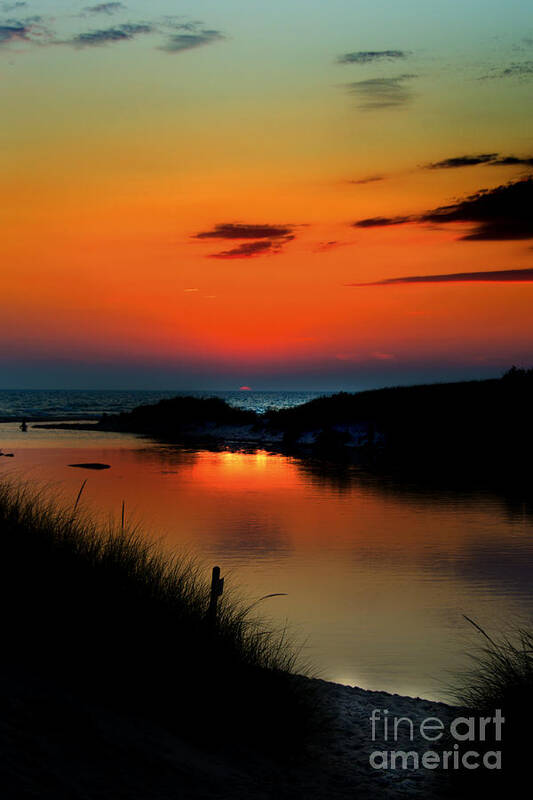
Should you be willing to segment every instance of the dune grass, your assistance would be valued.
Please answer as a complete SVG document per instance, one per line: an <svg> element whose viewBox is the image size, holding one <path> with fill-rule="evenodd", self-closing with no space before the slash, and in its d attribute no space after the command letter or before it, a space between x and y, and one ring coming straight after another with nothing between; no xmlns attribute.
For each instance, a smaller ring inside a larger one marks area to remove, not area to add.
<svg viewBox="0 0 533 800"><path fill-rule="evenodd" d="M222 595L216 627L205 618L209 596L208 571L190 558L168 554L142 536L142 532L120 524L103 528L81 508L80 497L67 505L24 486L2 483L0 487L0 588L4 620L2 636L6 660L18 667L77 694L140 714L149 714L185 735L217 744L292 750L302 742L314 716L314 702L294 673L302 669L285 631L273 631L255 615L255 604L246 603L229 590Z"/></svg>
<svg viewBox="0 0 533 800"><path fill-rule="evenodd" d="M463 678L463 683L457 690L458 700L467 707L482 710L498 708L505 709L510 715L522 714L525 708L533 708L533 630L519 629L507 636L495 640L475 623L473 623L484 638L484 646L471 656L475 665Z"/></svg>
<svg viewBox="0 0 533 800"><path fill-rule="evenodd" d="M477 630L482 640L477 648L471 653L472 667L461 675L453 688L454 700L466 709L465 716L482 717L493 717L496 709L500 709L504 720L501 739L496 739L491 727L485 742L476 741L472 747L478 751L501 751L501 770L472 772L462 771L456 778L454 790L457 797L471 797L474 789L479 796L500 798L503 792L507 792L513 781L526 777L526 770L530 760L531 734L531 720L533 709L533 631L520 628L512 629L495 639L472 620L466 618Z"/></svg>

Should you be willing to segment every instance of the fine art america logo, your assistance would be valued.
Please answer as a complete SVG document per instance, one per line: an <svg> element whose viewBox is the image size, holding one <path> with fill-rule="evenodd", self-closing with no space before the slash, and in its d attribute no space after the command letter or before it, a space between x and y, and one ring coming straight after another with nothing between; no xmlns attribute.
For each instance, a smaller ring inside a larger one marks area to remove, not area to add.
<svg viewBox="0 0 533 800"><path fill-rule="evenodd" d="M428 717L417 723L407 716L390 716L388 710L373 709L370 719L372 742L386 745L384 749L376 749L369 755L369 762L372 768L378 770L416 770L420 768L432 770L438 769L451 770L465 769L472 770L483 768L493 770L501 769L501 749L484 749L490 741L491 746L502 741L502 726L505 721L500 709L496 709L493 717L457 717L445 723L437 717ZM406 741L416 744L420 749L402 749L397 749L399 739L402 744ZM442 749L436 749L437 741Z"/></svg>

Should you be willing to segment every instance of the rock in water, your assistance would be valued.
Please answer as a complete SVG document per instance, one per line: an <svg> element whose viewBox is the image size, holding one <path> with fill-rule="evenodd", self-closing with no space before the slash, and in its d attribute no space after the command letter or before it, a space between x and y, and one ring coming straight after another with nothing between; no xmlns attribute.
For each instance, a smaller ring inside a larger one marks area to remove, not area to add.
<svg viewBox="0 0 533 800"><path fill-rule="evenodd" d="M69 467L81 468L85 469L100 470L109 469L111 465L95 462L93 463L86 463L68 464Z"/></svg>

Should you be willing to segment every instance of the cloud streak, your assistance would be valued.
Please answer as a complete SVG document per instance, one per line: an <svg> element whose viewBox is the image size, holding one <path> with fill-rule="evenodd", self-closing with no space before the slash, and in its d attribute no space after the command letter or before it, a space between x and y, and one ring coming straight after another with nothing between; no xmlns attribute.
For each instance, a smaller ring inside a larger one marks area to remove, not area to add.
<svg viewBox="0 0 533 800"><path fill-rule="evenodd" d="M417 221L417 216L401 216L391 217L377 216L379 217L366 218L353 223L353 227L364 228L385 227L389 226L400 225L413 221Z"/></svg>
<svg viewBox="0 0 533 800"><path fill-rule="evenodd" d="M407 83L418 76L411 74L403 74L398 76L374 78L352 82L345 85L347 91L359 99L358 108L365 110L377 110L400 107L405 105L411 101L413 94Z"/></svg>
<svg viewBox="0 0 533 800"><path fill-rule="evenodd" d="M14 22L13 24L0 24L0 46L7 44L14 41L29 41L30 27L22 23L18 23Z"/></svg>
<svg viewBox="0 0 533 800"><path fill-rule="evenodd" d="M347 182L354 185L363 185L371 183L385 180L385 175L375 175L359 179L352 179Z"/></svg>
<svg viewBox="0 0 533 800"><path fill-rule="evenodd" d="M216 225L212 230L201 232L195 235L195 238L204 239L272 239L286 237L292 234L293 227L286 225L254 224L228 223L221 223Z"/></svg>
<svg viewBox="0 0 533 800"><path fill-rule="evenodd" d="M89 14L102 14L111 15L121 10L125 10L126 6L121 2L104 2L91 6L85 7L84 11Z"/></svg>
<svg viewBox="0 0 533 800"><path fill-rule="evenodd" d="M490 153L486 154L463 155L445 159L425 165L423 169L431 169L433 170L459 168L479 165L500 166L516 166L520 165L533 166L533 157L502 156L498 153Z"/></svg>
<svg viewBox="0 0 533 800"><path fill-rule="evenodd" d="M179 53L208 45L225 39L226 37L218 30L203 29L200 32L175 34L169 37L165 44L162 45L158 48L168 53Z"/></svg>
<svg viewBox="0 0 533 800"><path fill-rule="evenodd" d="M478 80L511 79L528 80L533 78L533 61L529 60L530 61L517 62L513 63L502 69L495 69L483 76Z"/></svg>
<svg viewBox="0 0 533 800"><path fill-rule="evenodd" d="M471 223L474 227L470 232L462 236L461 240L478 241L528 240L533 238L533 216L530 211L533 206L533 177L529 176L520 180L486 190L481 190L453 204L436 208L418 215L387 217L377 217L360 220L354 223L354 227L361 228L381 227L404 224L410 222L446 224L453 223Z"/></svg>
<svg viewBox="0 0 533 800"><path fill-rule="evenodd" d="M0 4L0 9L4 12L9 12L29 7L27 2L19 1L21 2L5 2Z"/></svg>
<svg viewBox="0 0 533 800"><path fill-rule="evenodd" d="M353 64L362 65L379 61L392 61L400 59L405 59L410 54L406 51L398 50L385 50L381 51L358 51L342 54L335 60L340 64Z"/></svg>
<svg viewBox="0 0 533 800"><path fill-rule="evenodd" d="M105 29L95 30L78 34L71 39L64 42L78 48L100 46L108 44L126 41L130 41L142 34L153 33L153 28L150 24L125 24Z"/></svg>
<svg viewBox="0 0 533 800"><path fill-rule="evenodd" d="M473 166L476 165L489 163L494 161L498 154L496 153L492 153L488 154L464 155L445 159L425 165L425 169L446 169Z"/></svg>
<svg viewBox="0 0 533 800"><path fill-rule="evenodd" d="M173 17L163 17L150 22L127 22L80 31L66 38L60 38L57 33L44 26L42 17L34 16L21 19L5 19L0 22L0 46L16 41L23 41L30 44L50 45L67 45L77 49L96 47L131 41L142 35L149 34L157 34L163 38L158 49L171 53L179 53L220 41L226 38L222 32L204 27L204 23L197 21L187 21ZM78 17L99 16L109 16L127 8L122 2L105 2L85 7ZM11 4L12 8L23 6L24 3ZM50 25L58 21L50 18Z"/></svg>
<svg viewBox="0 0 533 800"><path fill-rule="evenodd" d="M226 259L249 258L261 255L279 253L286 244L295 238L293 232L293 226L286 225L228 223L216 224L213 229L195 234L194 238L204 240L245 240L242 244L221 252L209 255L210 258Z"/></svg>
<svg viewBox="0 0 533 800"><path fill-rule="evenodd" d="M45 25L42 17L38 15L34 15L21 19L7 19L0 22L0 47L9 45L14 42L22 42L37 45L42 45L50 43L52 36L49 30Z"/></svg>
<svg viewBox="0 0 533 800"><path fill-rule="evenodd" d="M525 157L505 156L497 158L493 161L489 162L489 165L494 166L513 166L518 165L529 166L533 166L533 157Z"/></svg>
<svg viewBox="0 0 533 800"><path fill-rule="evenodd" d="M422 276L411 276L385 279L373 282L347 284L347 286L354 287L385 286L403 285L408 284L484 282L489 283L533 282L533 269L509 269L446 274Z"/></svg>
<svg viewBox="0 0 533 800"><path fill-rule="evenodd" d="M231 249L210 255L209 258L224 259L250 258L265 254L279 248L280 243L267 240L258 240L260 241L247 242ZM277 243L278 248L275 247Z"/></svg>

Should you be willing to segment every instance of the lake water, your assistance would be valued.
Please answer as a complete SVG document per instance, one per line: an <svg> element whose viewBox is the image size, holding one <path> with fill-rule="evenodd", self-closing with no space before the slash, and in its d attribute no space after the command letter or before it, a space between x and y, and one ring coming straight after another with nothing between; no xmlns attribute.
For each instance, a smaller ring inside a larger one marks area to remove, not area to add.
<svg viewBox="0 0 533 800"><path fill-rule="evenodd" d="M24 435L13 422L0 424L0 448L15 458L0 458L0 473L60 490L67 502L73 503L82 481L87 479L83 502L101 515L118 519L123 499L128 520L140 523L149 538L163 538L166 546L198 554L208 569L219 563L228 588L237 585L252 599L274 591L288 594L264 601L262 611L278 625L287 625L302 645L302 656L321 677L367 688L445 699L445 685L456 671L468 663L465 654L479 638L461 616L466 613L493 634L509 625L532 622L533 532L531 509L520 499L492 493L424 488L370 475L363 470L257 451L214 451L163 445L139 436L108 433L28 430ZM108 462L112 469L96 473L69 467L72 462Z"/></svg>
<svg viewBox="0 0 533 800"><path fill-rule="evenodd" d="M304 403L318 396L323 396L324 392L302 391L269 391L237 390L231 391L161 390L0 390L0 421L20 420L24 418L35 420L73 420L77 419L92 420L97 419L104 413L118 413L122 411L130 411L141 404L153 404L162 399L180 396L209 397L218 396L231 405L262 413L271 408L280 409Z"/></svg>

